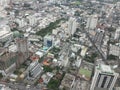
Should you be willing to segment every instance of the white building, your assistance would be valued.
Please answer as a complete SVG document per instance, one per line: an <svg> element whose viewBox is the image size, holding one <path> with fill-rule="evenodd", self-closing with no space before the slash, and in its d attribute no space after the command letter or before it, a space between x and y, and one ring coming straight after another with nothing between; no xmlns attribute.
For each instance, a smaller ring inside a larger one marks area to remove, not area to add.
<svg viewBox="0 0 120 90"><path fill-rule="evenodd" d="M0 27L0 41L3 42L7 40L8 40L13 37L13 33L11 31L9 26L5 25L1 26Z"/></svg>
<svg viewBox="0 0 120 90"><path fill-rule="evenodd" d="M119 10L120 8L120 2L117 2L116 6Z"/></svg>
<svg viewBox="0 0 120 90"><path fill-rule="evenodd" d="M95 72L93 78L92 79L92 83L90 89L91 90L113 90L113 88L119 75L118 73L114 72L114 70L112 70L110 66L102 64L98 64L95 68Z"/></svg>
<svg viewBox="0 0 120 90"><path fill-rule="evenodd" d="M46 72L48 73L42 75L41 77L46 85L47 83L48 85L48 83L50 80L54 75L54 74L50 72Z"/></svg>
<svg viewBox="0 0 120 90"><path fill-rule="evenodd" d="M87 22L86 28L93 29L95 29L97 25L98 19L98 15L92 15L88 17Z"/></svg>
<svg viewBox="0 0 120 90"><path fill-rule="evenodd" d="M120 38L120 27L116 29L115 35L114 39L117 40Z"/></svg>
<svg viewBox="0 0 120 90"><path fill-rule="evenodd" d="M29 25L33 26L34 25L37 23L37 18L33 15L31 15L27 17L28 21L29 21Z"/></svg>
<svg viewBox="0 0 120 90"><path fill-rule="evenodd" d="M120 56L120 47L116 45L110 45L110 50L109 54L112 55L116 56Z"/></svg>
<svg viewBox="0 0 120 90"><path fill-rule="evenodd" d="M72 35L76 32L77 24L76 19L71 17L68 22L68 31L70 35Z"/></svg>

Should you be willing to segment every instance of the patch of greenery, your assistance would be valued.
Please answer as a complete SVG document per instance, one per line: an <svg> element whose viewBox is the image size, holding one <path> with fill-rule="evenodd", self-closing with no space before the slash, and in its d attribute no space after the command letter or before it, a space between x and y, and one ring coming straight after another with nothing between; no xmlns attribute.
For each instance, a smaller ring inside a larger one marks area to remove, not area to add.
<svg viewBox="0 0 120 90"><path fill-rule="evenodd" d="M0 73L0 79L4 78L3 77L2 73Z"/></svg>
<svg viewBox="0 0 120 90"><path fill-rule="evenodd" d="M87 54L84 59L89 62L92 63L94 63L95 60L98 55L97 53L93 53L91 56L87 56Z"/></svg>
<svg viewBox="0 0 120 90"><path fill-rule="evenodd" d="M47 86L49 90L60 90L58 89L59 87L59 86L65 75L64 71L62 75L62 76L58 78L53 77L49 82Z"/></svg>
<svg viewBox="0 0 120 90"><path fill-rule="evenodd" d="M51 90L58 90L59 82L60 84L59 80L55 79L51 79L48 84L47 87Z"/></svg>
<svg viewBox="0 0 120 90"><path fill-rule="evenodd" d="M53 70L54 69L49 66L43 66L43 71L46 72L52 72Z"/></svg>
<svg viewBox="0 0 120 90"><path fill-rule="evenodd" d="M38 62L40 63L43 62L44 58L44 56L42 56L39 60Z"/></svg>
<svg viewBox="0 0 120 90"><path fill-rule="evenodd" d="M108 60L116 60L117 58L117 56L111 55L109 55L108 58Z"/></svg>
<svg viewBox="0 0 120 90"><path fill-rule="evenodd" d="M51 22L47 27L42 29L35 34L39 35L43 37L48 34L51 34L53 29L57 29L55 28L59 27L59 23L63 20L66 20L64 18L60 19L59 19L54 22Z"/></svg>
<svg viewBox="0 0 120 90"><path fill-rule="evenodd" d="M91 71L90 71L86 69L81 68L79 72L80 74L84 75L89 78L91 77Z"/></svg>
<svg viewBox="0 0 120 90"><path fill-rule="evenodd" d="M18 75L22 74L18 69L13 72L13 73L17 75Z"/></svg>
<svg viewBox="0 0 120 90"><path fill-rule="evenodd" d="M113 32L117 31L115 30L117 29L113 27L109 27L108 29L107 27L108 31Z"/></svg>

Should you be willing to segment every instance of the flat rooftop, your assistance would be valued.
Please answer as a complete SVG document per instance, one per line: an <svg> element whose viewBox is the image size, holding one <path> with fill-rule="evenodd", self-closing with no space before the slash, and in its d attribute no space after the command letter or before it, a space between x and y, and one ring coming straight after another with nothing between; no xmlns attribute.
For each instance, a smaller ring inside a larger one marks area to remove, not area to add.
<svg viewBox="0 0 120 90"><path fill-rule="evenodd" d="M97 69L104 73L112 73L110 74L114 73L114 72L110 66L109 65L99 64L97 67Z"/></svg>

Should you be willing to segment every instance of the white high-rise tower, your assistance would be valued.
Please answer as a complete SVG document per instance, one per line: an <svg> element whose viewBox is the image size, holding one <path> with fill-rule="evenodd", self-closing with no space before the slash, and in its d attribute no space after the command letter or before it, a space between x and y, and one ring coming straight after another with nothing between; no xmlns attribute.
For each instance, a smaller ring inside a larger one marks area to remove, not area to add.
<svg viewBox="0 0 120 90"><path fill-rule="evenodd" d="M98 19L98 15L92 15L88 17L87 22L86 28L93 29L95 29L97 25Z"/></svg>
<svg viewBox="0 0 120 90"><path fill-rule="evenodd" d="M90 89L91 90L113 90L113 88L119 75L119 74L114 72L114 70L112 70L110 66L102 64L97 64L99 65L95 66L95 71L94 75L92 79L92 83Z"/></svg>
<svg viewBox="0 0 120 90"><path fill-rule="evenodd" d="M76 32L77 24L76 19L71 17L68 22L68 30L70 35L72 35Z"/></svg>

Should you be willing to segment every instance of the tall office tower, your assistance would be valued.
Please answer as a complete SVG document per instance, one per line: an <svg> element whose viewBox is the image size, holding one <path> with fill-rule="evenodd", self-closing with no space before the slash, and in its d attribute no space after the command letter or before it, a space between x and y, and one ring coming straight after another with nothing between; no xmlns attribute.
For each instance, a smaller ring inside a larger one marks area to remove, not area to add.
<svg viewBox="0 0 120 90"><path fill-rule="evenodd" d="M54 37L51 35L46 35L44 38L44 46L49 47L53 46L54 42Z"/></svg>
<svg viewBox="0 0 120 90"><path fill-rule="evenodd" d="M97 25L98 19L98 15L92 15L88 17L87 22L86 28L93 29L95 29Z"/></svg>
<svg viewBox="0 0 120 90"><path fill-rule="evenodd" d="M92 83L90 89L91 90L113 90L113 88L117 79L119 75L119 74L114 72L114 70L112 70L110 66L102 64L97 64L99 65L95 66L95 73L92 79Z"/></svg>
<svg viewBox="0 0 120 90"><path fill-rule="evenodd" d="M116 30L114 39L117 40L119 40L120 36L120 27L118 28L116 29L118 30Z"/></svg>
<svg viewBox="0 0 120 90"><path fill-rule="evenodd" d="M16 62L16 66L19 67L19 65L23 63L29 56L28 45L27 38L21 37L23 38L16 38L16 42L18 53L18 60Z"/></svg>
<svg viewBox="0 0 120 90"><path fill-rule="evenodd" d="M76 19L71 17L68 22L68 30L70 35L72 35L76 32L77 24Z"/></svg>

